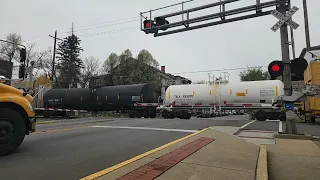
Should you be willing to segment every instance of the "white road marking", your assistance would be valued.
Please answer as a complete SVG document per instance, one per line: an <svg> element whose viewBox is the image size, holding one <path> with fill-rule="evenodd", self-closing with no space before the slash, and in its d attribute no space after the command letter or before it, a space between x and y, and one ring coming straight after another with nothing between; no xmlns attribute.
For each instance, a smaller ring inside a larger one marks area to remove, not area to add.
<svg viewBox="0 0 320 180"><path fill-rule="evenodd" d="M240 127L240 129L242 129L251 124L255 122L257 120L254 120Z"/></svg>
<svg viewBox="0 0 320 180"><path fill-rule="evenodd" d="M282 133L283 131L282 121L279 121L279 131L277 132Z"/></svg>
<svg viewBox="0 0 320 180"><path fill-rule="evenodd" d="M265 121L272 122L277 122L281 120L267 120Z"/></svg>
<svg viewBox="0 0 320 180"><path fill-rule="evenodd" d="M91 126L89 127L100 128L106 128L123 129L130 129L147 130L163 131L178 132L189 132L191 133L198 132L198 130L193 130L177 129L172 129L158 128L142 127L137 127L121 126Z"/></svg>

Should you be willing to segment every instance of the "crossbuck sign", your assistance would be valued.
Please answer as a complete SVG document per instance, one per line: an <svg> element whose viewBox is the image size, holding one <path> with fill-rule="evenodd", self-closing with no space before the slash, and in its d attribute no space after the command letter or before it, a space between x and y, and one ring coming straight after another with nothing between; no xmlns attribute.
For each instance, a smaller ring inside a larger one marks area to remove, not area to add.
<svg viewBox="0 0 320 180"><path fill-rule="evenodd" d="M294 29L297 29L299 26L299 24L291 20L292 15L296 13L299 9L299 8L295 6L291 8L285 15L276 10L274 10L270 13L279 20L271 29L271 30L275 32L285 23Z"/></svg>

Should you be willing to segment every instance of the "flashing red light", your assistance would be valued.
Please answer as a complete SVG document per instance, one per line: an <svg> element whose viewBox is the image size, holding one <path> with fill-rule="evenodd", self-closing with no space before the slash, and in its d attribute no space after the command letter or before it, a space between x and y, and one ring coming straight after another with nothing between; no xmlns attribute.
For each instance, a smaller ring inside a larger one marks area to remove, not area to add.
<svg viewBox="0 0 320 180"><path fill-rule="evenodd" d="M149 23L148 21L145 25L145 28L150 28L151 26L150 20Z"/></svg>
<svg viewBox="0 0 320 180"><path fill-rule="evenodd" d="M272 71L276 72L280 71L280 66L278 64L274 64L271 69L272 69Z"/></svg>

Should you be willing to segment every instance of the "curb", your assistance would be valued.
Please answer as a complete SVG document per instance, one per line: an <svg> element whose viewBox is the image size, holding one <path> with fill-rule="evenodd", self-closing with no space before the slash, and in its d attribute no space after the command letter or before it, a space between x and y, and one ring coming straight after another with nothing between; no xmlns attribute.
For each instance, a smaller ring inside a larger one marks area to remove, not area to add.
<svg viewBox="0 0 320 180"><path fill-rule="evenodd" d="M284 139L292 139L307 140L312 140L314 139L313 136L305 134L296 135L292 134L283 134L275 133L274 136L275 138Z"/></svg>
<svg viewBox="0 0 320 180"><path fill-rule="evenodd" d="M268 172L267 155L267 150L266 146L262 145L260 145L259 154L257 165L256 174L256 180L268 180Z"/></svg>
<svg viewBox="0 0 320 180"><path fill-rule="evenodd" d="M41 122L36 122L36 124L52 124L56 122L54 121L39 121Z"/></svg>
<svg viewBox="0 0 320 180"><path fill-rule="evenodd" d="M113 166L100 171L85 177L80 179L81 180L93 180L103 176L118 169L136 161L145 157L155 152L162 150L175 144L185 140L203 132L210 129L210 127L204 129L186 136L176 140L168 143L159 147L144 153L134 157L128 160L122 162Z"/></svg>

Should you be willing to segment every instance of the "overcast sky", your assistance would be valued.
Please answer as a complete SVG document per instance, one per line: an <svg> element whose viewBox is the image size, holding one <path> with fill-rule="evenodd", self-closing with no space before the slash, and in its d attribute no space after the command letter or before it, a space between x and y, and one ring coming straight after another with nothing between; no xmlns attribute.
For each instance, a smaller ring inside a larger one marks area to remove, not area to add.
<svg viewBox="0 0 320 180"><path fill-rule="evenodd" d="M81 57L96 56L102 63L112 51L119 54L126 49L130 49L135 56L141 49L148 49L159 63L166 66L166 71L170 73L190 72L223 69L242 68L248 66L266 66L273 60L281 59L280 38L280 33L269 30L278 20L272 16L267 16L195 30L155 38L140 31L140 12L180 2L181 0L76 0L57 0L53 1L43 0L0 0L0 20L1 24L0 33L0 39L4 39L8 33L19 33L27 43L36 42L38 50L45 50L53 45L53 39L47 35L53 35L55 30L58 30L58 37L62 38L70 34L71 24L74 23L75 33L82 40L81 44L84 50ZM320 25L319 16L320 0L308 0L308 7L311 41L311 45L320 45L320 38L319 29ZM301 9L293 16L294 21L300 24L299 28L294 31L297 57L305 46L304 25L302 0L292 0L292 4ZM196 80L208 80L207 72L200 73L185 73L179 75ZM246 6L254 3L257 0L242 0L229 6L229 9ZM195 0L184 7L193 7L214 2L218 0ZM193 17L218 12L216 8L193 13ZM239 81L239 71L229 71L231 81ZM180 9L177 7L160 11L156 14L163 14ZM214 72L217 77L221 72Z"/></svg>

